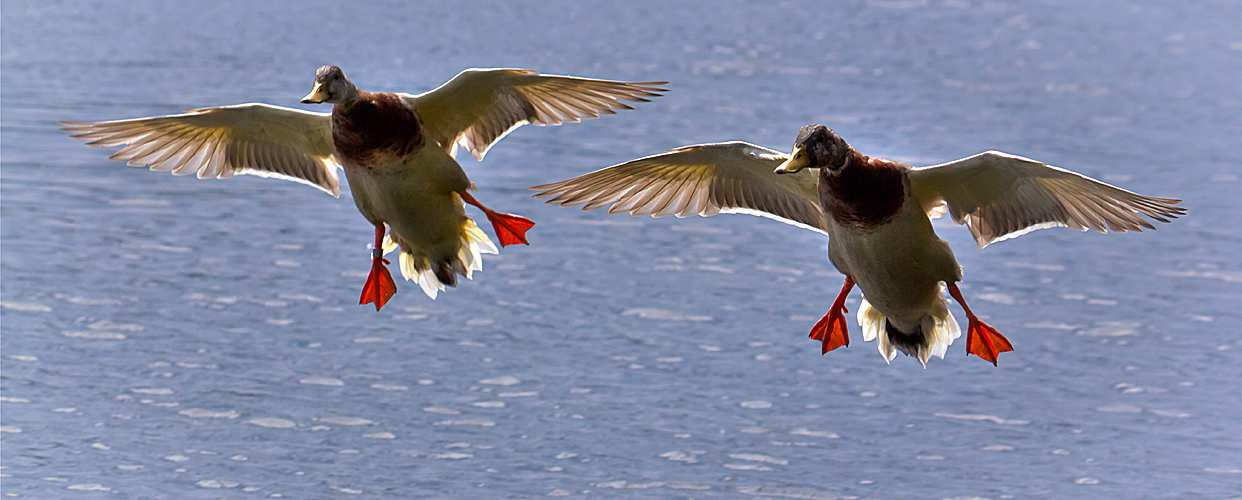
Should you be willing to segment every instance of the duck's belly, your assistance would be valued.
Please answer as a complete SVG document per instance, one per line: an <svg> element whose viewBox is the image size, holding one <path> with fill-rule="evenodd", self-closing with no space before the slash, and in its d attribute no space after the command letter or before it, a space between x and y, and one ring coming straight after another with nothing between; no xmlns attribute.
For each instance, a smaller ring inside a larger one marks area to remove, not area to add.
<svg viewBox="0 0 1242 500"><path fill-rule="evenodd" d="M905 332L912 331L940 300L939 285L941 281L957 281L961 279L960 269L947 243L936 236L929 220L916 201L907 198L902 210L894 219L871 230L854 229L838 225L830 217L828 223L830 260L839 271L853 278L870 304L889 319L892 325Z"/></svg>
<svg viewBox="0 0 1242 500"><path fill-rule="evenodd" d="M404 248L417 255L429 257L455 255L461 243L466 217L459 193L469 187L469 182L459 165L440 149L423 147L416 153L402 157L390 155L378 156L364 168L356 165L345 165L345 173L356 204L361 213L373 223L387 223L391 230L389 234Z"/></svg>

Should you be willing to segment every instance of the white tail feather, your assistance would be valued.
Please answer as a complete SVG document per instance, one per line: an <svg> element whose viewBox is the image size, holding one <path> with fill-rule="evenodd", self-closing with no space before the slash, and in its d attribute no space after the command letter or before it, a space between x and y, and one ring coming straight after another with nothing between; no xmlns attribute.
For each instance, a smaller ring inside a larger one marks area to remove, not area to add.
<svg viewBox="0 0 1242 500"><path fill-rule="evenodd" d="M922 318L921 328L924 333L924 343L917 351L916 357L925 368L927 360L933 355L943 359L949 346L961 335L960 327L950 312L941 292L932 310ZM887 319L864 298L858 312L857 319L863 330L864 341L877 340L877 348L888 363L895 357L898 348L889 341L887 330Z"/></svg>
<svg viewBox="0 0 1242 500"><path fill-rule="evenodd" d="M496 247L472 219L466 218L461 247L456 258L461 261L467 279L472 279L473 271L481 271L483 266L482 254L499 254ZM416 281L425 294L432 299L436 299L439 292L445 290L445 286L436 276L426 259L416 258L413 254L402 251L399 257L399 266L402 276L408 281ZM398 244L386 235L383 244L383 250L385 254L398 249Z"/></svg>
<svg viewBox="0 0 1242 500"><path fill-rule="evenodd" d="M896 350L888 341L886 330L886 326L887 320L879 311L872 307L868 301L864 298L857 314L857 319L863 330L864 341L878 340L878 348L880 353L889 364L895 356Z"/></svg>

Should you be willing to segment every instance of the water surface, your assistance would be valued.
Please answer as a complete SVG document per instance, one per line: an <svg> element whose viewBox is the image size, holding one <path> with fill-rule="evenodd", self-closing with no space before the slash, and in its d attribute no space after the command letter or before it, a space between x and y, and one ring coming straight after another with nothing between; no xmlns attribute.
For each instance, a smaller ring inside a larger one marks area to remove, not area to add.
<svg viewBox="0 0 1242 500"><path fill-rule="evenodd" d="M647 498L1237 498L1242 492L1240 203L1242 42L1238 2L1066 2L949 0L842 2L553 2L370 3L328 2L3 2L0 206L3 494L20 498L524 498L548 496ZM852 321L853 346L823 356L805 334L832 301L842 277L826 262L823 236L756 217L634 218L543 206L526 188L689 143L739 139L783 150L806 123L826 123L864 153L924 166L994 149L1047 161L1142 193L1183 198L1192 215L1153 232L1112 236L1047 229L979 250L962 227L936 223L964 266L963 290L973 307L1015 343L996 368L965 353L960 341L926 369L903 355L887 366ZM367 267L371 228L351 204L297 184L251 177L201 181L127 167L57 131L56 120L100 120L173 113L200 107L253 101L323 110L298 104L318 65L339 64L364 90L422 92L468 67L511 67L602 78L672 81L670 95L620 115L562 127L517 129L480 163L463 159L485 203L538 220L529 247L507 248L471 280L431 301L408 283L381 313L354 304Z"/></svg>

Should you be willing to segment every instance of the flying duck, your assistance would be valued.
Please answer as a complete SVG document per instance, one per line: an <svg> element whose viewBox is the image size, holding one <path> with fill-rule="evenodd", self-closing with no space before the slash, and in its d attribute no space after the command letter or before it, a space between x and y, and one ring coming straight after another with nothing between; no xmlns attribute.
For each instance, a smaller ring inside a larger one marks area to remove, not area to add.
<svg viewBox="0 0 1242 500"><path fill-rule="evenodd" d="M857 316L865 341L877 340L879 352L890 363L897 350L916 358L924 365L932 354L943 358L948 346L960 335L960 328L947 307L943 289L962 306L968 320L966 350L996 365L999 353L1013 350L1011 343L994 328L980 320L967 305L956 283L962 280L961 268L948 244L936 236L930 221L947 211L955 222L968 227L980 248L1038 229L1059 226L1083 230L1125 232L1156 228L1140 215L1165 223L1186 213L1179 200L1144 196L1035 160L993 151L934 166L918 168L892 161L864 156L824 125L808 125L800 130L790 155L742 142L693 145L616 165L560 182L532 187L536 197L550 197L547 203L589 210L611 205L607 212L658 217L747 213L773 218L829 235L829 260L845 277L844 285L826 315L811 329L810 338L821 341L822 353L850 344L845 321L845 298L856 284L865 296Z"/></svg>
<svg viewBox="0 0 1242 500"><path fill-rule="evenodd" d="M492 224L501 245L528 244L525 234L535 223L525 217L498 212L480 203L469 191L475 188L455 158L459 144L480 161L495 142L522 124L557 125L633 108L623 101L640 102L662 95L664 82L623 82L541 74L523 69L467 69L438 88L420 95L360 91L337 66L327 65L317 70L312 91L300 102L333 104L332 113L318 113L257 103L198 109L175 115L92 123L62 122L64 130L96 147L124 146L109 158L178 175L196 174L198 178L227 178L239 173L281 178L306 184L340 197L338 169L343 169L357 208L375 227L371 269L360 298L360 304L373 303L378 312L397 289L382 255L400 247L399 267L406 280L415 280L429 297L482 269L481 253L498 253L491 241L465 213L463 201L481 209Z"/></svg>

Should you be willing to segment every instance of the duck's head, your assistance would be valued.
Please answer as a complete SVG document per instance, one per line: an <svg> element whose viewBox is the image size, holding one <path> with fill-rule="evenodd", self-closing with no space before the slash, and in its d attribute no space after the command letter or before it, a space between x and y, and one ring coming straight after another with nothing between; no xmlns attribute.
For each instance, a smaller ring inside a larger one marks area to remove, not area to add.
<svg viewBox="0 0 1242 500"><path fill-rule="evenodd" d="M354 96L359 90L348 80L341 69L334 65L326 65L318 69L312 91L301 100L302 103L341 103Z"/></svg>
<svg viewBox="0 0 1242 500"><path fill-rule="evenodd" d="M851 148L843 139L830 129L823 125L816 124L804 126L800 131L795 142L789 158L773 171L778 174L795 173L807 168L826 168L832 173L838 173L847 166L849 162Z"/></svg>

